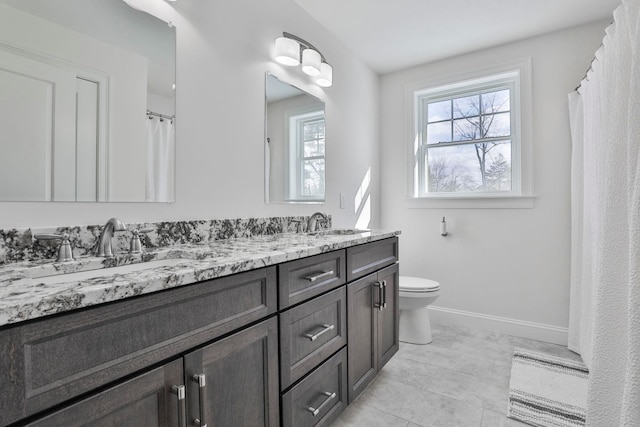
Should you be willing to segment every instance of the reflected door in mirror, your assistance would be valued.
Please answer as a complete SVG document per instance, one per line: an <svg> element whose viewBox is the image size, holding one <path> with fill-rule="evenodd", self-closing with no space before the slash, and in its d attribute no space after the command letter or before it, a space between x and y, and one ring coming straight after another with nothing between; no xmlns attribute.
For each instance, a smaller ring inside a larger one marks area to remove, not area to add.
<svg viewBox="0 0 640 427"><path fill-rule="evenodd" d="M0 201L173 201L175 64L175 30L156 18L131 8L120 0L67 0L61 3L42 0L0 0L0 151ZM165 132L171 139L158 142L149 125L148 110L168 118L171 129Z"/></svg>

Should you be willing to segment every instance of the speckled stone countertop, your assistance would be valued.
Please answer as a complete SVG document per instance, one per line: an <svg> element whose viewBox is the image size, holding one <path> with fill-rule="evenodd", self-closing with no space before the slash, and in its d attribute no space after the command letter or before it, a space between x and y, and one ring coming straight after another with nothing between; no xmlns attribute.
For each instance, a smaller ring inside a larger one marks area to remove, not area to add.
<svg viewBox="0 0 640 427"><path fill-rule="evenodd" d="M0 268L0 326L12 324L53 314L162 290L263 267L399 235L400 231L368 231L352 234L324 234L288 233L242 238L216 240L204 243L174 245L163 248L155 248L142 255L126 256L126 264L153 262L165 259L175 259L175 265L155 266L143 270L126 273L117 273L118 267L104 268L104 258L86 257L67 263L41 263L37 265L26 263L9 264ZM96 277L76 279L73 271L94 271Z"/></svg>

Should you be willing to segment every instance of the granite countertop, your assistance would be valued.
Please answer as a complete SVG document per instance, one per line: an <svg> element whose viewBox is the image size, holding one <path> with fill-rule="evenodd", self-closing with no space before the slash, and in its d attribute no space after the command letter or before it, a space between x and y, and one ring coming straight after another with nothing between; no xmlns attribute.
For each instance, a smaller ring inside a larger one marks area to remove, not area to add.
<svg viewBox="0 0 640 427"><path fill-rule="evenodd" d="M212 241L204 244L183 244L161 248L136 256L129 255L118 258L121 264L130 264L176 258L175 265L154 266L144 270L122 273L111 272L104 258L86 257L67 263L21 263L0 267L0 326L12 324L70 310L118 300L250 270L399 235L400 231L385 231L372 230L353 234L334 234L328 233L315 235L291 233ZM73 271L93 271L98 276L79 280L73 278ZM56 276L54 283L46 283L51 276Z"/></svg>

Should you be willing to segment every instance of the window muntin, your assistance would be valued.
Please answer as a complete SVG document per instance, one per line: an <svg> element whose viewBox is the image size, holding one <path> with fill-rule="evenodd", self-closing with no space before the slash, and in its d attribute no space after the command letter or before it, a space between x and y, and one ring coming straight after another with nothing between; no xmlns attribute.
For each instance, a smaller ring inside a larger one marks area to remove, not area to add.
<svg viewBox="0 0 640 427"><path fill-rule="evenodd" d="M519 194L519 138L517 131L518 107L517 103L518 71L494 77L490 77L416 92L417 124L418 138L415 153L417 170L415 196L420 197L443 196L476 196L486 194L506 195Z"/></svg>

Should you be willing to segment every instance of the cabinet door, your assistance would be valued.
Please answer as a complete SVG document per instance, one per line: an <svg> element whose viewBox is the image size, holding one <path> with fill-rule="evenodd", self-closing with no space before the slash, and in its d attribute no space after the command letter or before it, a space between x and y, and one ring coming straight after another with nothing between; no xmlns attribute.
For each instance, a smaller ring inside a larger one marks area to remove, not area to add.
<svg viewBox="0 0 640 427"><path fill-rule="evenodd" d="M274 317L186 355L185 360L185 380L187 384L188 416L187 425L207 425L216 427L259 426L278 426L279 422L278 355L278 347L277 319Z"/></svg>
<svg viewBox="0 0 640 427"><path fill-rule="evenodd" d="M377 286L377 274L372 274L347 285L348 346L348 390L349 404L357 397L375 377L377 370L377 355L376 351L378 338L377 315L380 292Z"/></svg>
<svg viewBox="0 0 640 427"><path fill-rule="evenodd" d="M378 323L378 328L377 369L380 370L391 358L399 350L399 268L397 263L378 272L377 277L378 283L382 285L382 296L383 308L377 311Z"/></svg>
<svg viewBox="0 0 640 427"><path fill-rule="evenodd" d="M180 427L185 423L179 423L179 417L185 413L179 411L179 405L178 396L173 387L183 385L182 358L129 380L69 406L50 415L27 424L30 427L73 427L90 425L94 427L110 427L114 426L129 427Z"/></svg>

